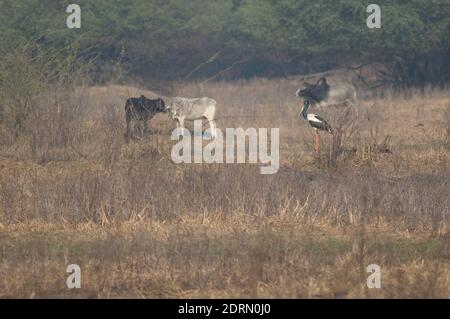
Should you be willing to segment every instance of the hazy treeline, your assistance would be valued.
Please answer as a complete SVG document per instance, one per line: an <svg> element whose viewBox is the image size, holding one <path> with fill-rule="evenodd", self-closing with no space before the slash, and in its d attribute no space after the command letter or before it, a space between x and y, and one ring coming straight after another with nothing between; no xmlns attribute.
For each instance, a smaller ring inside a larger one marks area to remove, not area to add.
<svg viewBox="0 0 450 319"><path fill-rule="evenodd" d="M111 67L111 61L121 60L131 74L147 78L181 79L188 78L210 78L222 71L217 77L281 76L322 71L344 65L355 66L368 63L381 66L380 73L386 81L409 85L436 84L447 83L450 79L450 4L449 0L380 1L382 29L369 29L366 24L367 6L374 1L348 0L221 0L217 1L195 0L77 0L82 10L82 29L67 29L66 24L66 6L72 2L60 0L0 0L0 50L7 50L16 43L32 39L54 48L64 47L69 44L79 46L81 55L85 57L97 57L96 67L99 74Z"/></svg>

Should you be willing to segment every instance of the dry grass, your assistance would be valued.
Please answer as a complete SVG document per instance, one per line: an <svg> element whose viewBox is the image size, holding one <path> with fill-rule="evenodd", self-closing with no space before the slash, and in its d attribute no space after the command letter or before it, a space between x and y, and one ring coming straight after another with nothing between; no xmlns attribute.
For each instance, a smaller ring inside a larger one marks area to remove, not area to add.
<svg viewBox="0 0 450 319"><path fill-rule="evenodd" d="M53 112L53 96L38 101L44 115L32 127L37 139L30 143L31 135L23 135L13 142L5 125L0 129L0 297L184 297L381 298L450 297L450 255L448 222L450 213L450 171L449 166L450 94L444 90L362 93L355 121L339 122L342 111L332 109L317 111L337 127L338 134L333 138L323 135L322 153L314 156L311 129L297 117L300 108L294 94L298 82L260 79L233 83L186 84L176 94L184 96L211 96L219 102L219 127L280 127L280 172L271 176L259 175L259 165L174 165L170 159L171 142L169 134L175 125L164 115L158 115L151 124L156 133L136 142L125 145L123 103L128 94L153 96L151 92L129 87L80 88L64 95L64 101L57 104L63 111ZM82 289L70 290L65 287L66 265L78 263L82 270ZM382 289L367 289L365 267L374 263L382 267Z"/></svg>

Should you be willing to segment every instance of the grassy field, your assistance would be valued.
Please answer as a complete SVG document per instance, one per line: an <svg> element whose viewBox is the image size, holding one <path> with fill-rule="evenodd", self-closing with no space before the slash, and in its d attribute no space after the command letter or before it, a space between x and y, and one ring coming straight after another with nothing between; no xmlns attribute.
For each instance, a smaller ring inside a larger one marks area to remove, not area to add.
<svg viewBox="0 0 450 319"><path fill-rule="evenodd" d="M273 175L260 175L259 164L173 164L169 155L173 143L169 138L174 125L165 114L157 115L151 123L153 134L127 144L123 137L125 129L123 105L127 96L145 93L151 98L155 93L128 86L89 87L68 91L60 96L42 93L34 103L41 112L26 123L33 134L15 136L6 124L0 125L0 297L167 298L231 297L246 298L450 298L450 166L450 94L448 90L436 89L366 92L359 90L360 104L343 119L341 109L317 110L337 129L334 137L322 135L323 146L320 154L314 154L312 131L305 121L298 119L300 105L294 94L299 84L294 80L258 80L250 81L179 85L176 94L187 97L208 96L218 101L218 127L280 127L280 171ZM68 289L66 268L70 263L81 266L81 289ZM377 263L381 268L381 289L368 289L366 266Z"/></svg>

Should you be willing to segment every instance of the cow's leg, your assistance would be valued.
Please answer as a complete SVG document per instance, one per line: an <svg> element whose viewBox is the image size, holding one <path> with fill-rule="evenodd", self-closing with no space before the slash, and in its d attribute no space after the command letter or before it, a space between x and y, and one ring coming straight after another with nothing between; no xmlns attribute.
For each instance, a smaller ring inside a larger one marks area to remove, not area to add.
<svg viewBox="0 0 450 319"><path fill-rule="evenodd" d="M131 106L127 100L127 102L125 106L125 113L126 127L126 131L124 135L125 139L125 142L128 143L130 139L131 135L131 127L132 113Z"/></svg>
<svg viewBox="0 0 450 319"><path fill-rule="evenodd" d="M178 120L179 125L178 130L178 136L181 137L179 136L183 137L184 135L184 117L179 117Z"/></svg>
<svg viewBox="0 0 450 319"><path fill-rule="evenodd" d="M142 125L140 120L138 118L136 121L135 119L134 128L134 132L135 130L134 136L139 139L140 137L141 139L142 133Z"/></svg>
<svg viewBox="0 0 450 319"><path fill-rule="evenodd" d="M216 138L216 131L217 127L215 122L212 118L211 120L209 120L210 129L211 133L211 138L214 139Z"/></svg>
<svg viewBox="0 0 450 319"><path fill-rule="evenodd" d="M178 118L180 117L175 117L174 119L176 123L177 136L179 140L183 135L184 121L185 120Z"/></svg>
<svg viewBox="0 0 450 319"><path fill-rule="evenodd" d="M144 138L146 134L148 128L147 127L147 120L145 116L143 115L139 115L138 119L137 123L138 121L139 138Z"/></svg>
<svg viewBox="0 0 450 319"><path fill-rule="evenodd" d="M125 135L125 142L128 143L129 143L130 137L130 122L128 118L127 117L126 124L126 131L124 137Z"/></svg>
<svg viewBox="0 0 450 319"><path fill-rule="evenodd" d="M128 137L129 139L133 138L133 140L136 136L136 125L138 125L139 119L137 118L134 106L130 106L128 111L127 114L127 125Z"/></svg>

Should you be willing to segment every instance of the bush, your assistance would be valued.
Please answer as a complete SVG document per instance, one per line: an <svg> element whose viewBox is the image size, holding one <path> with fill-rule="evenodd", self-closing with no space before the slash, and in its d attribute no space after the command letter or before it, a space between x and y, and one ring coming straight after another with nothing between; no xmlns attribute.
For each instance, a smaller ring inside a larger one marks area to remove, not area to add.
<svg viewBox="0 0 450 319"><path fill-rule="evenodd" d="M62 147L65 151L73 139L75 130L81 117L74 115L79 115L81 109L74 96L75 88L85 80L89 64L77 57L77 50L73 48L67 48L63 50L51 50L33 42L21 44L3 54L0 64L0 99L1 103L0 112L0 122L3 146L11 146L20 140L25 141L29 148L32 158L36 160L46 160L50 146Z"/></svg>

